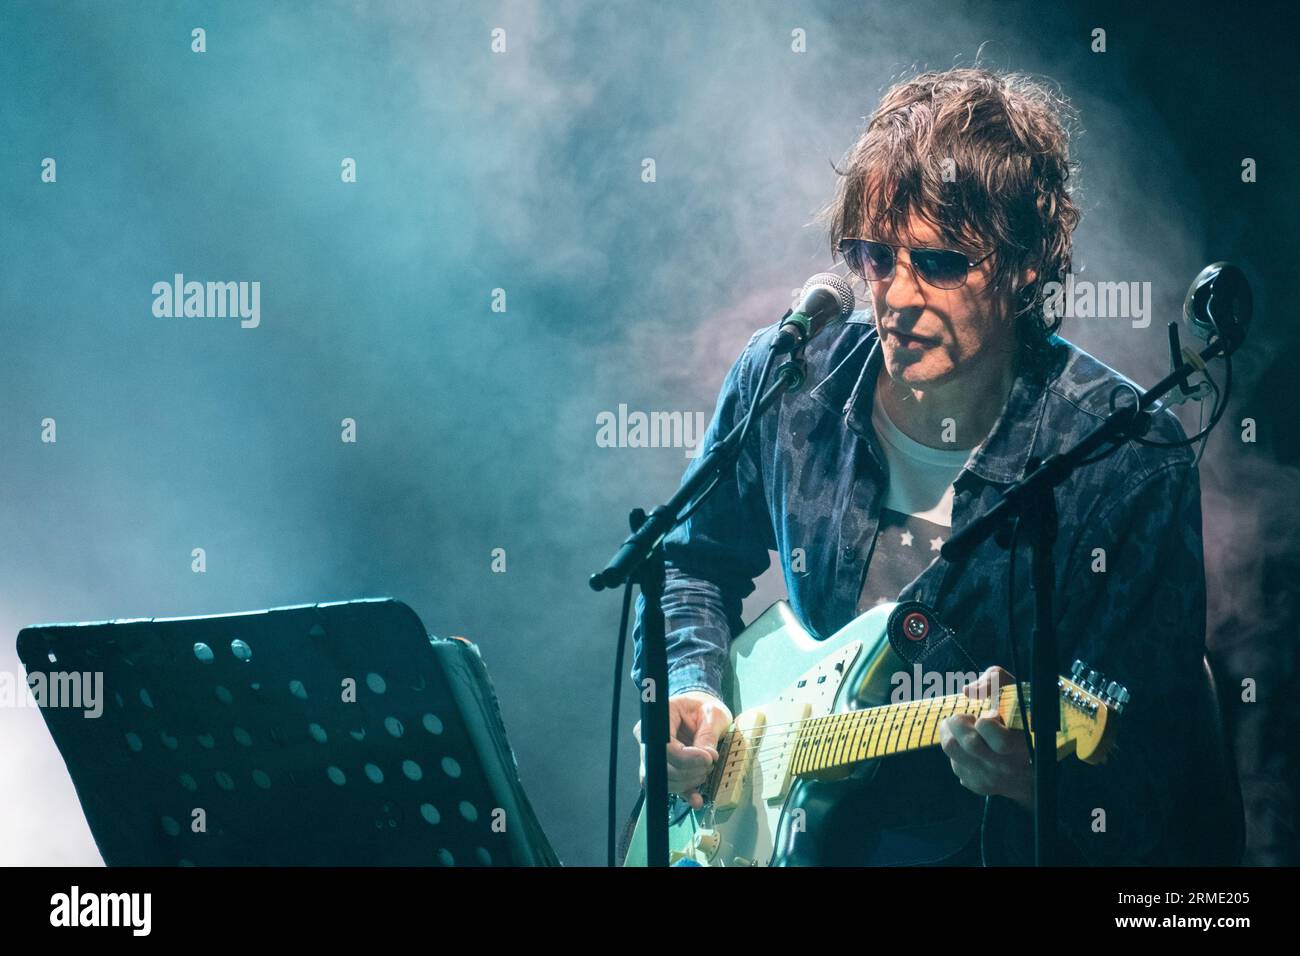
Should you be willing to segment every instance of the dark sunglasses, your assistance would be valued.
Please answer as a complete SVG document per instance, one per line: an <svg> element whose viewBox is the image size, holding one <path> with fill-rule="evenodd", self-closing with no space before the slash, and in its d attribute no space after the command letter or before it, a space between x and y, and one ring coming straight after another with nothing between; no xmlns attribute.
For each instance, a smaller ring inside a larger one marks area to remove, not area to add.
<svg viewBox="0 0 1300 956"><path fill-rule="evenodd" d="M851 271L865 281L878 281L892 278L897 262L897 250L907 248L911 264L917 275L928 284L940 289L949 290L958 288L966 283L970 270L989 258L991 252L977 260L969 260L965 254L957 251L941 249L904 247L862 238L843 238L838 245L839 251Z"/></svg>

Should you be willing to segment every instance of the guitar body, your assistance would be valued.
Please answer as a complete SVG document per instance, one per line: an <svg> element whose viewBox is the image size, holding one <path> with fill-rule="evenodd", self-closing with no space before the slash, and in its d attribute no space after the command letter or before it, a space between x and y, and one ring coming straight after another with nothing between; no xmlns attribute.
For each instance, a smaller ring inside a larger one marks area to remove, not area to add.
<svg viewBox="0 0 1300 956"><path fill-rule="evenodd" d="M909 670L890 644L889 629L910 640L923 640L938 625L924 605L881 603L824 641L814 639L783 600L773 605L731 643L729 672L721 692L735 719L719 744L719 759L702 790L707 801L700 811L674 796L668 808L670 864L709 866L815 865L824 861L880 864L921 863L947 859L960 850L977 827L982 801L941 772L946 791L921 782L935 779L933 763L908 788L896 778L869 781L885 756L912 760L938 745L942 719L957 713L973 716L993 709L1009 728L1023 729L1022 701L1032 708L1028 685L1007 685L978 700L958 689L892 701L895 674ZM1113 740L1115 721L1129 699L1128 689L1075 660L1071 677L1060 677L1051 704L1058 712L1056 757L1102 763ZM644 806L631 839L625 866L647 865Z"/></svg>
<svg viewBox="0 0 1300 956"><path fill-rule="evenodd" d="M737 719L735 725L753 745L743 769L721 779L713 801L697 812L678 797L671 797L669 847L676 865L761 866L811 862L799 837L815 830L844 788L836 784L794 778L789 769L795 735L786 730L809 718L884 703L889 699L891 675L903 666L888 643L886 625L895 604L882 604L849 623L829 639L819 642L801 625L786 601L776 602L731 642L729 674L723 688L723 698ZM646 866L645 813L643 806L628 849L625 866ZM825 779L861 778L876 766L870 761L857 769L831 771Z"/></svg>

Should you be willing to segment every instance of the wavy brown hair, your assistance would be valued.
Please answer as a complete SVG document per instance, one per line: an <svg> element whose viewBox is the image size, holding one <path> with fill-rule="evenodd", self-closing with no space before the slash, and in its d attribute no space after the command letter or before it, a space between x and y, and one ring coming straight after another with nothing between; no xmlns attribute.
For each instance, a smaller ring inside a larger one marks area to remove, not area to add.
<svg viewBox="0 0 1300 956"><path fill-rule="evenodd" d="M925 73L890 87L846 158L835 198L822 212L834 257L840 239L847 236L904 236L912 213L935 228L946 244L979 257L991 251L995 289L1011 291L1019 342L1025 357L1041 357L1050 336L1059 328L1060 318L1037 308L1043 283L1063 280L1071 264L1072 235L1080 214L1071 196L1070 179L1074 167L1067 149L1075 116L1066 99L1045 83L1025 74L992 72L978 67ZM1027 267L1037 270L1036 280L1019 288L1018 275Z"/></svg>

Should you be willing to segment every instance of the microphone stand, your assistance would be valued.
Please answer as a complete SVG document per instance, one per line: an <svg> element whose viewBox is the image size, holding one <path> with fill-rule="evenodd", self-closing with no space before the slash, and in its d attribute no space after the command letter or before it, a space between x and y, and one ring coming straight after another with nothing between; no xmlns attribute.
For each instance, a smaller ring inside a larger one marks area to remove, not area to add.
<svg viewBox="0 0 1300 956"><path fill-rule="evenodd" d="M648 866L669 865L667 761L666 752L669 739L668 684L665 624L662 603L665 570L662 540L680 521L680 516L702 491L705 498L716 487L715 480L738 462L746 421L741 419L728 435L715 443L669 501L647 514L639 507L630 514L633 531L604 569L589 578L591 589L600 591L630 582L638 584L645 599L642 621L642 657L644 676L650 680L650 693L641 695L642 741L645 753L645 823ZM805 374L801 360L793 358L776 368L774 381L757 400L752 414L759 417L785 392L799 389Z"/></svg>
<svg viewBox="0 0 1300 956"><path fill-rule="evenodd" d="M1103 446L1144 434L1150 422L1149 408L1177 385L1185 389L1188 375L1202 369L1206 360L1231 353L1237 343L1216 335L1199 354L1199 363L1182 360L1171 373L1138 397L1137 405L1117 409L1072 448L1041 461L1031 457L1028 474L1008 488L995 506L952 536L941 548L941 557L953 564L963 563L980 543L1015 518L1028 527L1032 558L1031 584L1035 594L1029 719L1033 737L1033 760L1035 780L1035 862L1037 866L1055 865L1059 859L1057 841L1056 738L1060 722L1057 663L1058 646L1053 614L1055 571L1052 548L1058 532L1054 490Z"/></svg>

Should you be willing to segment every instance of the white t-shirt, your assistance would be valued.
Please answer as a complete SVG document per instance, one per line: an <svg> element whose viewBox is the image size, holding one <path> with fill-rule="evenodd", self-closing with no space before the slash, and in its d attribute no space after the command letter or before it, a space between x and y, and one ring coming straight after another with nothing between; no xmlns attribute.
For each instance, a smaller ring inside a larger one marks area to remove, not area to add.
<svg viewBox="0 0 1300 956"><path fill-rule="evenodd" d="M966 463L971 450L950 450L930 448L908 437L890 420L879 400L874 400L872 411L872 423L886 460L889 477L875 542L858 604L860 613L879 603L896 600L898 593L921 573L936 557L950 530L954 491L952 485Z"/></svg>

